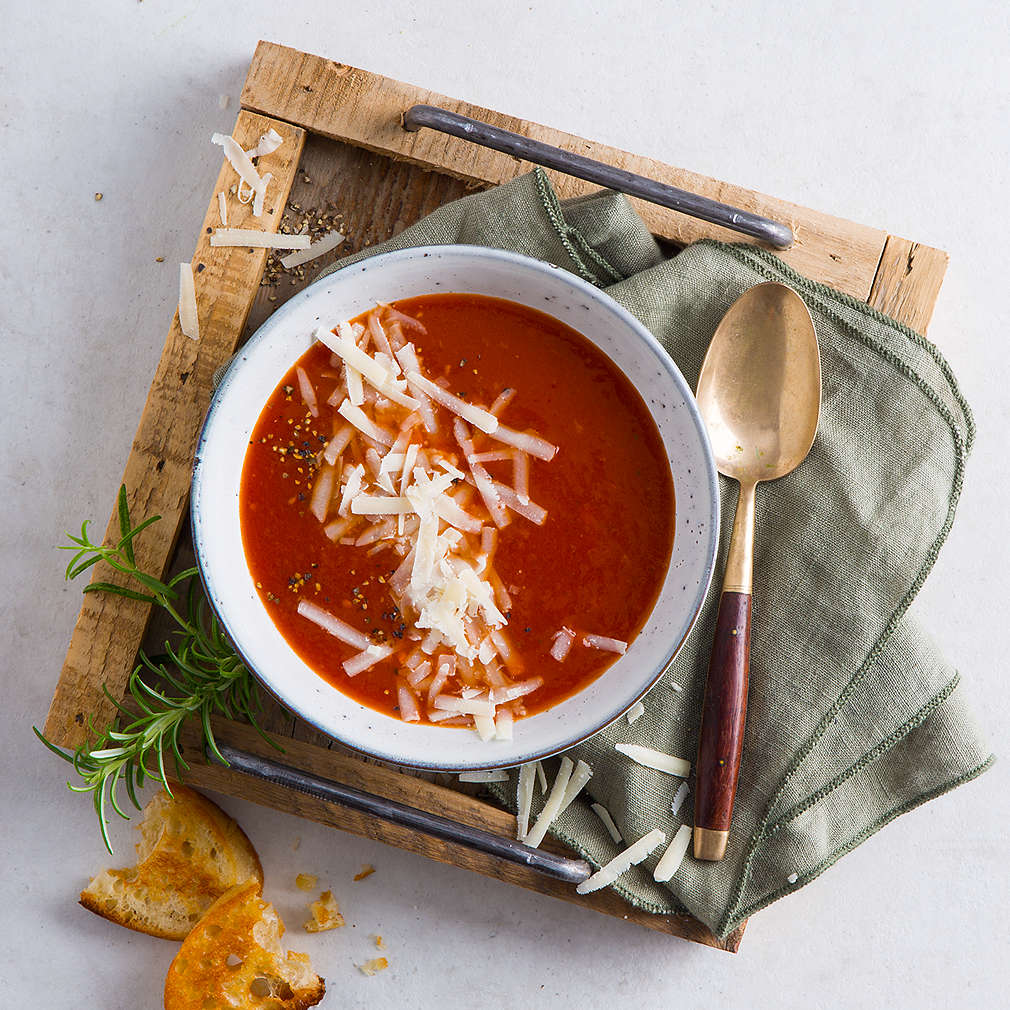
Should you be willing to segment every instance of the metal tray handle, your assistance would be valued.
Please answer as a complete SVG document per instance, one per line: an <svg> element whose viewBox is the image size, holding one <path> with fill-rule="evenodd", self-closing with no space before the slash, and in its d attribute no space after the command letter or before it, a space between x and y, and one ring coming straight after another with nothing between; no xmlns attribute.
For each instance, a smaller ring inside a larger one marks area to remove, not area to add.
<svg viewBox="0 0 1010 1010"><path fill-rule="evenodd" d="M586 861L562 856L526 846L517 841L327 779L316 776L268 759L252 755L220 743L219 750L230 768L256 778L302 792L324 801L338 804L447 842L454 843L532 869L549 877L574 884L584 881L591 875L592 869ZM208 760L214 760L208 751Z"/></svg>
<svg viewBox="0 0 1010 1010"><path fill-rule="evenodd" d="M413 133L425 127L549 168L613 189L755 238L775 248L787 248L793 243L793 232L787 225L615 167L435 106L415 105L405 112L402 119L403 128Z"/></svg>

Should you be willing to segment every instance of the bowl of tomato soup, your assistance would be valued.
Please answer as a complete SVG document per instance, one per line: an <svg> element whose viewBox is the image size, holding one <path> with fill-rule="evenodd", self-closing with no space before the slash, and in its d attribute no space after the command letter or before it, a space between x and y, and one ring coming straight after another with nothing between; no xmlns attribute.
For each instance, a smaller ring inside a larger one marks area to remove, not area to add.
<svg viewBox="0 0 1010 1010"><path fill-rule="evenodd" d="M402 765L451 770L513 766L563 750L618 718L655 684L691 629L710 581L718 537L717 487L712 457L691 391L668 355L642 325L608 296L566 271L518 254L472 246L437 246L382 254L322 279L292 298L259 329L232 362L212 401L195 457L191 514L197 558L209 599L240 655L265 686L304 720L351 747Z"/></svg>

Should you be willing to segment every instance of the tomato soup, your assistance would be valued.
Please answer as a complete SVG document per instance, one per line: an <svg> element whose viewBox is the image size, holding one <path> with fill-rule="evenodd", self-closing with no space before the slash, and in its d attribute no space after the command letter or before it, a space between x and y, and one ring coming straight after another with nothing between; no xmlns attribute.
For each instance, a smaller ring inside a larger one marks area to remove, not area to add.
<svg viewBox="0 0 1010 1010"><path fill-rule="evenodd" d="M669 563L674 535L674 488L663 443L643 399L619 369L589 340L550 316L511 302L468 294L439 294L404 300L324 332L277 386L257 421L243 465L239 515L248 566L265 606L287 643L326 681L363 704L408 721L474 726L483 736L511 734L512 720L547 709L586 686L617 660L645 623L658 596Z"/></svg>

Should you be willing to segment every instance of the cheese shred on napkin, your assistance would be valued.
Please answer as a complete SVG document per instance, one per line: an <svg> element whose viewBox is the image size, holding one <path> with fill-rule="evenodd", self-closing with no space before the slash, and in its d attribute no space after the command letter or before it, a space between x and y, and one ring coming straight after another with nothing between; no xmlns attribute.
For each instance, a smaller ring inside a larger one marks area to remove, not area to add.
<svg viewBox="0 0 1010 1010"><path fill-rule="evenodd" d="M963 696L958 675L908 612L951 527L974 434L972 415L945 360L926 339L862 303L798 275L778 258L756 247L701 241L667 260L624 196L607 191L560 203L539 169L503 186L450 203L369 254L426 244L470 243L512 250L555 263L606 290L653 331L694 387L705 350L722 315L745 289L767 280L784 282L802 295L814 319L822 357L823 403L817 438L807 461L790 476L758 487L753 630L747 731L729 852L720 864L687 859L667 885L652 879L660 850L619 877L613 888L637 907L655 913L690 912L723 937L754 912L807 883L893 818L981 774L994 760ZM633 725L621 719L569 753L595 770L590 784L549 829L598 867L610 861L620 849L590 805L603 804L625 838L640 838L656 828L671 836L690 815L692 800L670 813L677 780L621 757L614 744L640 745L670 754L693 755L719 594L713 590L690 637ZM722 570L735 497L723 480ZM490 785L515 809L516 774L510 782Z"/></svg>

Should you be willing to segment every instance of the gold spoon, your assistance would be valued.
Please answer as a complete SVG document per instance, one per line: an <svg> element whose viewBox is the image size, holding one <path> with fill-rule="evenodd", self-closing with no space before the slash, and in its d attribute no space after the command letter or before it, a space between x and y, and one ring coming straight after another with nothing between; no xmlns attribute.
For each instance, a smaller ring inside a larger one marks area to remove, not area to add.
<svg viewBox="0 0 1010 1010"><path fill-rule="evenodd" d="M791 288L778 283L762 283L744 292L727 311L713 336L698 379L697 398L719 472L740 482L740 490L726 567L703 708L697 764L694 841L696 859L722 860L727 846L744 736L750 647L755 491L758 482L777 479L793 471L807 456L817 430L821 391L820 359L814 326L805 304Z"/></svg>

